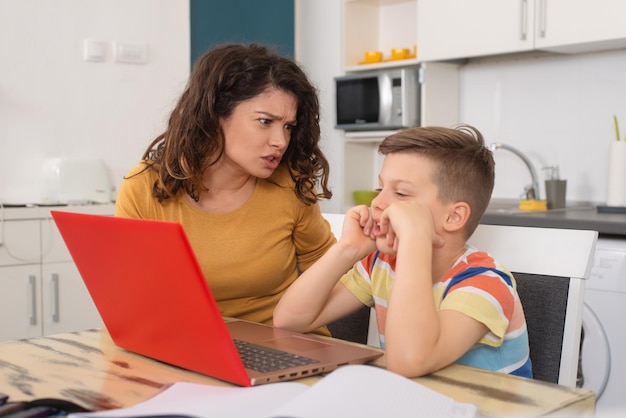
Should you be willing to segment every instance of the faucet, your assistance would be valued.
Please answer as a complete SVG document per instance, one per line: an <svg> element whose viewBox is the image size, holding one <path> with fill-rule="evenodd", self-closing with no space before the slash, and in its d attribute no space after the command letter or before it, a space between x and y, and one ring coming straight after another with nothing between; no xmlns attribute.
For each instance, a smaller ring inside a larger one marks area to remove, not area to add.
<svg viewBox="0 0 626 418"><path fill-rule="evenodd" d="M531 162L522 152L512 146L500 143L492 143L488 148L493 152L500 148L507 150L515 154L520 158L521 158L528 168L530 172L532 180L532 184L525 187L524 194L528 200L540 200L539 195L539 188L538 177L536 171Z"/></svg>

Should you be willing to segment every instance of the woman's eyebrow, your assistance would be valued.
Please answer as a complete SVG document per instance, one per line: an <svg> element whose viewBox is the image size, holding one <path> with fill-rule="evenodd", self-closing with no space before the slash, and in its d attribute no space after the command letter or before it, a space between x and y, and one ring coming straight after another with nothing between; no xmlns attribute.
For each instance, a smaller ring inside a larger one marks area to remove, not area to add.
<svg viewBox="0 0 626 418"><path fill-rule="evenodd" d="M256 111L257 114L267 117L268 119L277 120L283 120L286 119L282 116L277 115L270 113L266 111ZM294 120L286 121L287 124L296 124L297 119L292 119Z"/></svg>

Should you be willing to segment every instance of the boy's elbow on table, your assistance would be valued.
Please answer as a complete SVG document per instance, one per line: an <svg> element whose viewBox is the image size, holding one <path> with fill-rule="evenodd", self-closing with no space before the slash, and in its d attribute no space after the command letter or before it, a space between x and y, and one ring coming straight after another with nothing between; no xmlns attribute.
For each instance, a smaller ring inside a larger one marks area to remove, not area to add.
<svg viewBox="0 0 626 418"><path fill-rule="evenodd" d="M385 355L386 361L386 366L388 370L406 377L413 378L429 374L437 370L429 359L413 355L389 355L388 350Z"/></svg>
<svg viewBox="0 0 626 418"><path fill-rule="evenodd" d="M302 324L301 321L298 321L298 315L288 313L275 310L273 320L273 325L278 328L281 328L293 331L302 332L309 332L310 324Z"/></svg>

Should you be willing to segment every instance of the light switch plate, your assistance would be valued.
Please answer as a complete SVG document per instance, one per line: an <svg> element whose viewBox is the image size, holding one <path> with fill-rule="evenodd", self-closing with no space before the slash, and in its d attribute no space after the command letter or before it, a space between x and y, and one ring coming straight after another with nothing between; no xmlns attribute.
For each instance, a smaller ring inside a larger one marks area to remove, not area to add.
<svg viewBox="0 0 626 418"><path fill-rule="evenodd" d="M105 46L104 42L88 39L83 40L83 60L90 62L103 62L105 59Z"/></svg>
<svg viewBox="0 0 626 418"><path fill-rule="evenodd" d="M113 46L114 62L118 63L141 64L147 63L147 45L144 43L140 43L120 42L114 41Z"/></svg>

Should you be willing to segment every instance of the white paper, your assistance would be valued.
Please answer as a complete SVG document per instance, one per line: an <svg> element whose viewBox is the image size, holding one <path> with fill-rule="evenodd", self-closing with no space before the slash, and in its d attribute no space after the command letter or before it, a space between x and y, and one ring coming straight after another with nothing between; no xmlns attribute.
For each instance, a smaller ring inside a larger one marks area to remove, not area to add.
<svg viewBox="0 0 626 418"><path fill-rule="evenodd" d="M281 382L249 388L237 387L223 387L181 382L175 384L152 398L131 407L92 413L69 414L69 418L100 418L156 416L183 416L209 418L215 417L224 418L236 417L255 418L294 418L347 417L372 418L391 417L398 418L419 416L449 418L474 418L477 414L477 407L472 404L459 403L450 398L411 380L378 367L365 365L347 365L334 371L310 387L296 382Z"/></svg>
<svg viewBox="0 0 626 418"><path fill-rule="evenodd" d="M469 418L477 416L476 405L459 403L450 398L411 380L378 367L363 365L352 365L339 368L317 383L304 393L298 396L279 408L272 417L314 418L325 417L348 417L371 418L392 417L397 418L418 416L423 417Z"/></svg>
<svg viewBox="0 0 626 418"><path fill-rule="evenodd" d="M90 413L77 413L68 415L68 418L138 417L175 415L179 416L228 418L249 417L268 417L274 409L307 390L309 386L300 383L290 382L275 383L253 387L234 387L214 386L185 382L180 382L174 384L162 392L147 400L130 407Z"/></svg>

